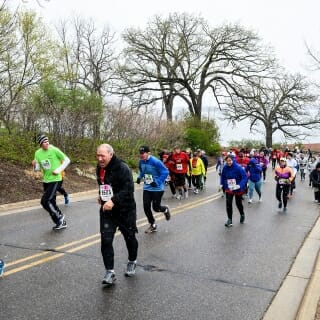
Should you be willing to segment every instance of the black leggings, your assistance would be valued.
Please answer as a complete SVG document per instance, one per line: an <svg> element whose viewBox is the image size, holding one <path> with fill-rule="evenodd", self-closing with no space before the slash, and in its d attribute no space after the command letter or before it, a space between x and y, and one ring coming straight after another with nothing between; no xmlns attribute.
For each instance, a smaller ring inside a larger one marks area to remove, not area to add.
<svg viewBox="0 0 320 320"><path fill-rule="evenodd" d="M279 202L283 202L283 206L287 208L288 196L290 188L290 185L288 184L282 184L284 185L277 184L276 189L276 198Z"/></svg>
<svg viewBox="0 0 320 320"><path fill-rule="evenodd" d="M138 242L135 235L136 231L136 227L128 227L123 224L119 221L117 221L111 217L108 211L104 212L100 209L100 222L101 244L101 251L105 268L107 270L114 270L114 255L113 240L116 231L118 227L124 238L128 252L128 261L134 261L137 259L138 247Z"/></svg>
<svg viewBox="0 0 320 320"><path fill-rule="evenodd" d="M144 190L143 193L143 205L145 214L150 224L154 224L155 220L153 214L152 209L156 212L164 212L166 209L166 207L161 205L161 200L164 193L164 191L152 191ZM151 210L151 206L152 204L152 208Z"/></svg>
<svg viewBox="0 0 320 320"><path fill-rule="evenodd" d="M235 199L236 205L240 213L240 215L242 215L244 214L242 200L242 195L239 195L230 193L226 193L226 207L228 219L231 219L232 221L233 212L232 201L233 203L233 198L235 195Z"/></svg>
<svg viewBox="0 0 320 320"><path fill-rule="evenodd" d="M49 212L51 218L54 223L57 224L59 223L59 219L62 214L59 208L56 203L56 191L60 188L61 182L62 181L58 181L58 182L43 183L44 192L42 197L41 200L41 204L44 209Z"/></svg>

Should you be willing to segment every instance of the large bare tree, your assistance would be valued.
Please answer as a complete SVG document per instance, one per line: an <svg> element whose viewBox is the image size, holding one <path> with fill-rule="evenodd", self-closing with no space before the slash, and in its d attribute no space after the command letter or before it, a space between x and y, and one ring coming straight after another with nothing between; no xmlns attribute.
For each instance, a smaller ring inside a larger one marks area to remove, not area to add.
<svg viewBox="0 0 320 320"><path fill-rule="evenodd" d="M225 119L229 120L234 123L248 119L251 131L258 131L262 129L266 139L266 146L271 147L273 135L276 131L281 131L286 138L297 139L303 139L310 134L310 130L318 127L320 122L320 115L319 108L316 104L316 96L311 92L311 88L305 77L299 74L283 74L268 78L257 78L254 84L252 81L243 92L242 88L241 97L234 95L229 96L225 101L227 101L226 105L222 108Z"/></svg>
<svg viewBox="0 0 320 320"><path fill-rule="evenodd" d="M108 91L108 86L111 86L114 70L114 64L117 59L114 48L115 34L111 32L110 28L106 26L101 30L94 24L93 20L88 20L77 18L72 21L64 21L58 28L58 32L60 37L63 60L61 66L64 70L65 80L72 86L80 86L85 88L89 91L98 95L103 98Z"/></svg>
<svg viewBox="0 0 320 320"><path fill-rule="evenodd" d="M121 77L126 85L122 85L122 94L134 94L144 90L155 93L153 99L163 99L166 106L168 120L172 118L173 99L178 96L186 103L190 114L201 120L202 106L204 97L207 92L212 91L219 105L219 93L236 93L235 88L244 81L249 82L250 78L266 71L273 63L273 59L270 55L268 50L262 47L259 37L253 32L238 25L224 25L213 29L200 17L188 14L181 14L173 13L167 18L156 16L152 19L144 30L132 28L125 31L123 37L127 45L124 51L125 55L125 62L119 69Z"/></svg>

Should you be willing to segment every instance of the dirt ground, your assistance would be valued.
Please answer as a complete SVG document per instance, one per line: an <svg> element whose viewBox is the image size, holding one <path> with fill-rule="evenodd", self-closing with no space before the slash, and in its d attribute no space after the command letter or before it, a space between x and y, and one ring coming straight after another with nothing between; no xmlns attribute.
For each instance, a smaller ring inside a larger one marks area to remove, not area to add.
<svg viewBox="0 0 320 320"><path fill-rule="evenodd" d="M42 176L40 172L34 172L31 165L28 167L23 167L7 162L1 161L0 166L0 205L22 201L40 199L43 191L42 184ZM95 175L95 167L86 165L79 165L71 164L66 170L63 186L69 194L97 189L97 183L94 177ZM209 167L215 164L215 157L208 157Z"/></svg>
<svg viewBox="0 0 320 320"><path fill-rule="evenodd" d="M0 205L5 204L28 200L40 199L43 190L42 187L42 177L40 172L34 172L31 166L26 168L21 167L8 162L1 161L0 168ZM97 182L93 179L95 168L87 166L70 165L66 170L65 177L63 185L67 192L71 194L76 192L80 192L90 190L97 188ZM92 176L91 178L86 176Z"/></svg>

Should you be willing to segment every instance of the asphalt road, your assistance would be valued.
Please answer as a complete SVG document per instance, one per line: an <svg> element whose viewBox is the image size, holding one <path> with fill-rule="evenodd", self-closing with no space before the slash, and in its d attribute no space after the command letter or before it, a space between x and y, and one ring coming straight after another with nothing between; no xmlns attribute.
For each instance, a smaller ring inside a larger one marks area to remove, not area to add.
<svg viewBox="0 0 320 320"><path fill-rule="evenodd" d="M127 256L124 240L120 234L115 237L115 270L117 277L116 284L109 289L100 284L104 271L101 255L98 220L98 206L95 199L73 200L68 207L61 205L67 217L69 229L54 232L48 215L42 208L33 208L22 212L0 215L0 254L7 262L6 272L0 282L0 319L130 319L247 319L261 319L286 276L303 242L318 218L319 206L313 203L313 192L306 182L297 181L297 191L289 202L287 213L279 212L275 198L275 183L272 179L272 172L269 168L266 182L263 186L263 201L258 203L256 194L253 205L244 202L246 217L245 225L239 224L239 214L234 204L234 226L228 229L223 226L226 219L225 200L218 192L218 178L216 172L209 172L206 190L197 195L191 194L188 200L172 199L168 187L163 199L163 204L169 204L173 218L167 222L162 214L158 214L158 232L150 235L144 233L147 223L143 213L141 188L136 189L139 232L138 236L139 248L137 274L132 278L124 278Z"/></svg>

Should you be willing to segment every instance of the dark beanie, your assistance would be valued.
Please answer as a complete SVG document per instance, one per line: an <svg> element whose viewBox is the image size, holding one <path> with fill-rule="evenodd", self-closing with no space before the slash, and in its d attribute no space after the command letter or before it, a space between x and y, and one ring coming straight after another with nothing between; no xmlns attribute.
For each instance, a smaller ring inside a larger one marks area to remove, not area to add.
<svg viewBox="0 0 320 320"><path fill-rule="evenodd" d="M139 153L142 154L150 152L150 148L147 146L141 146L139 149Z"/></svg>
<svg viewBox="0 0 320 320"><path fill-rule="evenodd" d="M319 161L316 165L316 168L320 168L320 163Z"/></svg>
<svg viewBox="0 0 320 320"><path fill-rule="evenodd" d="M44 141L49 139L48 138L46 135L42 134L38 136L37 139L38 142L40 146L41 146Z"/></svg>

